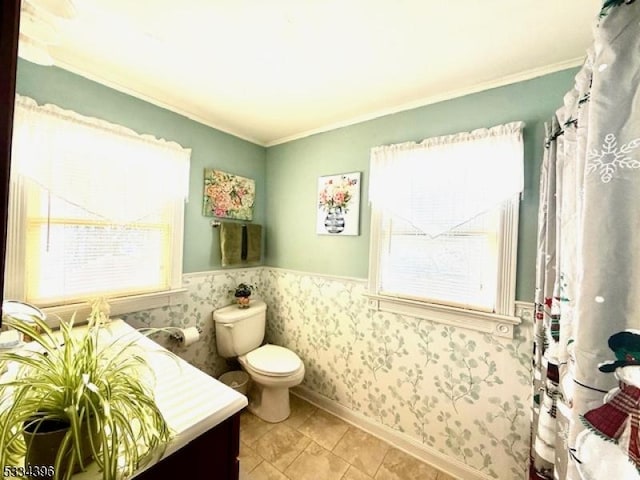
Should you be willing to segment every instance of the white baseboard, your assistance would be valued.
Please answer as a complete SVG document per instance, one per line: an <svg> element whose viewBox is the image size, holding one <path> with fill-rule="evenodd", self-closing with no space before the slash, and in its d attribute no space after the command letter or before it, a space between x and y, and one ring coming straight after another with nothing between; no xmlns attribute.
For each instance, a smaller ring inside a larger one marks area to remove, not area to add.
<svg viewBox="0 0 640 480"><path fill-rule="evenodd" d="M289 390L295 395L355 426L428 464L429 464L453 477L463 480L495 480L461 462L423 444L422 444L402 433L380 424L365 416L349 409L303 386L298 386Z"/></svg>

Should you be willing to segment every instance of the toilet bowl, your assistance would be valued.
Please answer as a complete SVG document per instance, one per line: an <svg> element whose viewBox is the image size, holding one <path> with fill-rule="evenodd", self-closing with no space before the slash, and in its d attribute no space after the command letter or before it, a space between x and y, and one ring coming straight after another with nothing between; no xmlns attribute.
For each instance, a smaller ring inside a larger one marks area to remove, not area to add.
<svg viewBox="0 0 640 480"><path fill-rule="evenodd" d="M249 302L249 308L239 309L236 304L214 311L213 315L215 324L218 354L226 358L237 358L242 368L251 378L248 409L264 421L275 423L285 420L290 415L289 388L301 384L305 373L304 364L297 354L287 348L271 344L261 345L264 338L266 322L266 304L260 299Z"/></svg>
<svg viewBox="0 0 640 480"><path fill-rule="evenodd" d="M258 417L270 423L279 423L290 416L289 389L301 383L304 377L305 371L303 363L295 353L283 347L268 344L237 358L242 367L249 375L252 381L250 392L248 409Z"/></svg>

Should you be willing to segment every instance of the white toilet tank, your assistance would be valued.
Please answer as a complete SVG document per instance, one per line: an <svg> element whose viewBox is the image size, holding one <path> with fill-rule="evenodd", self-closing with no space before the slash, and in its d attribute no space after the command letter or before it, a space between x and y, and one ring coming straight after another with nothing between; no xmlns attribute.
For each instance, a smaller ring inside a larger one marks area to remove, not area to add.
<svg viewBox="0 0 640 480"><path fill-rule="evenodd" d="M266 320L266 304L261 299L250 300L249 308L240 308L235 304L224 307L213 312L213 316L216 332L216 344L219 355L226 358L235 357L245 354L259 347L264 339Z"/></svg>

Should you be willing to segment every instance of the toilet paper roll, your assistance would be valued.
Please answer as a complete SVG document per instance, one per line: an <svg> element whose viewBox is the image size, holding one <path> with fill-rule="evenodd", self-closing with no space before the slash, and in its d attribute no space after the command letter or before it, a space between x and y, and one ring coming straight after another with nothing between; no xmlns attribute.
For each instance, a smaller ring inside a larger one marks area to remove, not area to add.
<svg viewBox="0 0 640 480"><path fill-rule="evenodd" d="M200 333L197 327L189 327L184 329L180 329L179 336L179 343L183 346L188 346L198 341L200 336Z"/></svg>

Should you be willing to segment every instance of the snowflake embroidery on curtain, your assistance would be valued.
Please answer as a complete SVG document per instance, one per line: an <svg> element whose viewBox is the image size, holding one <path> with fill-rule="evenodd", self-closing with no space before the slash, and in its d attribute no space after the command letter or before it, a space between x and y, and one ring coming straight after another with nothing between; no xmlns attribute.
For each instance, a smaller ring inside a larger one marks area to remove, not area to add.
<svg viewBox="0 0 640 480"><path fill-rule="evenodd" d="M627 168L636 169L640 168L640 161L633 158L629 154L640 146L640 138L637 138L619 147L615 134L607 134L604 141L601 151L594 149L588 153L587 157L590 162L587 167L587 174L599 172L602 182L608 183L612 180L615 173L620 169Z"/></svg>

